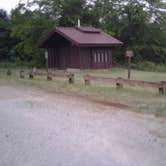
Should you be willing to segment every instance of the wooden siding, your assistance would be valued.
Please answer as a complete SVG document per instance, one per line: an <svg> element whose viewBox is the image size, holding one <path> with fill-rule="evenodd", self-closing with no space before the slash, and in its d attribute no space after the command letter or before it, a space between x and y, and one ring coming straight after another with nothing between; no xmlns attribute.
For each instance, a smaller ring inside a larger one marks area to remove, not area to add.
<svg viewBox="0 0 166 166"><path fill-rule="evenodd" d="M80 48L76 46L69 44L65 44L67 45L63 45L56 47L58 48L48 48L48 68L51 69L64 69L71 68L90 69L102 69L111 68L112 66L112 52L111 48L101 48L103 47L97 48L92 48L88 47Z"/></svg>
<svg viewBox="0 0 166 166"><path fill-rule="evenodd" d="M75 46L71 46L70 49L70 56L69 54L70 58L69 65L68 67L73 68L80 68L80 59L79 52L79 48Z"/></svg>
<svg viewBox="0 0 166 166"><path fill-rule="evenodd" d="M49 48L47 49L48 53L48 68L53 70L59 66L57 66L57 62L56 57L57 59L56 53L56 49L54 48Z"/></svg>
<svg viewBox="0 0 166 166"><path fill-rule="evenodd" d="M81 64L80 68L85 69L90 69L91 67L91 57L92 59L91 52L91 48L80 48L80 58Z"/></svg>
<svg viewBox="0 0 166 166"><path fill-rule="evenodd" d="M112 53L111 48L92 48L92 68L95 69L100 69L111 68L112 66Z"/></svg>

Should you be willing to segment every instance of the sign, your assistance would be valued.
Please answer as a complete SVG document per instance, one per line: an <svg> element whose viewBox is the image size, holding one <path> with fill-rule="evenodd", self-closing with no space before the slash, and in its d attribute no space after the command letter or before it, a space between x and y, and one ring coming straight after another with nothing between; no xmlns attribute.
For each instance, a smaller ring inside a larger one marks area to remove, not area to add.
<svg viewBox="0 0 166 166"><path fill-rule="evenodd" d="M48 51L45 51L45 59L48 59Z"/></svg>
<svg viewBox="0 0 166 166"><path fill-rule="evenodd" d="M130 58L134 56L134 52L130 50L126 51L126 57L129 57Z"/></svg>
<svg viewBox="0 0 166 166"><path fill-rule="evenodd" d="M128 77L129 81L130 79L131 75L130 77L131 73L131 56L132 58L134 56L134 52L132 50L128 50L127 52L126 50L126 57L128 57Z"/></svg>

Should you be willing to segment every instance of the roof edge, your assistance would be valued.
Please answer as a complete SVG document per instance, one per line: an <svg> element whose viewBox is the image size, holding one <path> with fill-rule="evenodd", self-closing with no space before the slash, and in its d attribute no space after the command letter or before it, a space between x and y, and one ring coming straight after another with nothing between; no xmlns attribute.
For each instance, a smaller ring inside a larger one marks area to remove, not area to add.
<svg viewBox="0 0 166 166"><path fill-rule="evenodd" d="M85 43L80 43L77 41L76 41L69 36L64 33L59 29L63 27L58 26L60 27L56 27L50 31L45 39L41 40L39 44L38 45L39 48L47 48L44 46L47 41L56 33L60 35L73 44L77 46L84 47L89 47L87 46L92 47L90 46L95 47L95 46L99 47L97 46L110 47L114 47L123 45L123 42L102 31L99 32L106 36L111 37L115 40L114 43L103 43L105 44L99 43L88 43L88 42L84 44ZM74 28L76 27L71 27Z"/></svg>
<svg viewBox="0 0 166 166"><path fill-rule="evenodd" d="M55 29L55 33L56 32L61 35L66 39L70 41L70 42L75 44L75 45L79 46L79 43L74 40L59 30L60 27L58 27Z"/></svg>
<svg viewBox="0 0 166 166"><path fill-rule="evenodd" d="M67 40L71 42L72 43L73 43L78 46L79 46L79 43L75 41L68 36L66 35L57 28L59 28L61 27L57 27L53 29L48 33L48 34L46 38L40 41L38 45L39 48L46 48L42 46L44 45L44 43L48 41L46 40L49 40L52 36L53 35L55 34L53 33L57 33L63 37Z"/></svg>

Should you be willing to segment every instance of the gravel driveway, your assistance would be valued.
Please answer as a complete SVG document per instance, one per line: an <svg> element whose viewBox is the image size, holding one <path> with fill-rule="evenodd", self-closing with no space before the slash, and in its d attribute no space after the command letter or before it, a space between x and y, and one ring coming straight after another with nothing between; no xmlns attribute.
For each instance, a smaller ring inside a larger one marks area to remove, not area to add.
<svg viewBox="0 0 166 166"><path fill-rule="evenodd" d="M151 115L145 115L127 111L87 101L84 99L68 96L61 94L52 94L41 90L28 87L23 87L1 86L0 89L0 166L166 166L166 118L157 118Z"/></svg>

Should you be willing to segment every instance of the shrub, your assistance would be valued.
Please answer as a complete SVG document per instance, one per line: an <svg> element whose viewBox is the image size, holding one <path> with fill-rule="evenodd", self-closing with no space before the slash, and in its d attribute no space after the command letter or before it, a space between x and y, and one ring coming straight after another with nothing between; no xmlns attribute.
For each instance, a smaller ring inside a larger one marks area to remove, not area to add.
<svg viewBox="0 0 166 166"><path fill-rule="evenodd" d="M166 64L156 64L152 62L148 61L143 61L145 62L138 63L134 63L132 64L132 68L135 69L147 71L153 71L162 72L166 72Z"/></svg>

